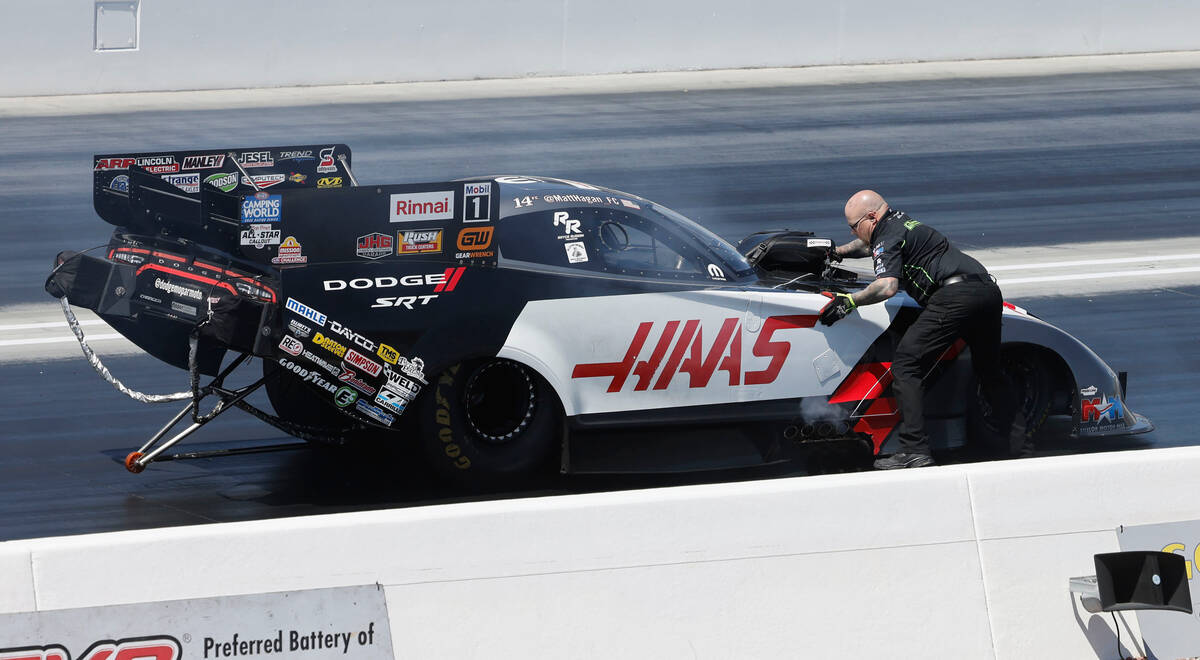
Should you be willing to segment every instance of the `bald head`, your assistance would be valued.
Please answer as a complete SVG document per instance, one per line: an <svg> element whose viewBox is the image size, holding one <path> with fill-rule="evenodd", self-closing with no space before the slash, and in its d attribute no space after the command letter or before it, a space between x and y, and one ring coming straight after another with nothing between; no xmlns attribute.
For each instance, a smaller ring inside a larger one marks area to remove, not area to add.
<svg viewBox="0 0 1200 660"><path fill-rule="evenodd" d="M861 190L853 195L846 203L844 211L848 223L853 223L868 213L876 210L880 215L886 212L887 204L883 197L873 190Z"/></svg>

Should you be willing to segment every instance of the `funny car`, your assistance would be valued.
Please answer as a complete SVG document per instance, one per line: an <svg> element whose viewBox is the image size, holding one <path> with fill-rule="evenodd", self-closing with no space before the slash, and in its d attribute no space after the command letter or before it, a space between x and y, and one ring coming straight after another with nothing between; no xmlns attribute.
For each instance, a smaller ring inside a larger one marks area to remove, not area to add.
<svg viewBox="0 0 1200 660"><path fill-rule="evenodd" d="M117 227L102 253L61 253L45 287L52 296L95 313L145 351L191 374L190 401L173 422L125 461L136 472L220 411L239 406L301 439L338 444L365 440L420 444L433 469L464 484L512 481L556 465L562 472L673 471L750 466L805 457L886 453L898 417L888 365L897 342L920 308L902 293L883 304L860 307L835 327L816 323L828 291L855 292L871 278L829 260L832 240L800 231L774 230L752 234L736 246L659 203L605 187L545 176L494 175L420 184L358 185L346 144L96 155L94 162L94 205L99 217ZM926 408L935 448L976 446L1001 456L1025 451L1047 416L1068 416L1073 437L1146 432L1153 425L1125 405L1125 380L1079 340L1015 305L1004 304L1002 365L1019 406L1025 435L1016 442L981 399L961 341L928 367ZM252 357L262 360L263 376L244 388L224 385L225 375ZM245 396L264 386L275 414L252 408ZM190 415L192 426L164 442L168 428ZM199 412L204 397L216 397L213 413Z"/></svg>

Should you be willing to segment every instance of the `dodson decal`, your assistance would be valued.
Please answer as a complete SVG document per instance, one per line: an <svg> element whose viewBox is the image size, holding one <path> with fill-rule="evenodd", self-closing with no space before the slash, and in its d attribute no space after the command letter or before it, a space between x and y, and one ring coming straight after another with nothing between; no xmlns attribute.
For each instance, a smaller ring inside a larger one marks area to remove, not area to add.
<svg viewBox="0 0 1200 660"><path fill-rule="evenodd" d="M753 356L770 359L765 369L742 372L742 329L738 317L726 318L706 349L700 320L668 321L659 329L657 338L645 359L638 360L655 326L655 322L644 322L639 325L623 358L617 362L578 364L573 367L572 378L611 378L606 392L620 392L630 377L634 377L633 391L665 390L678 372L688 374L688 388L707 388L717 371L725 372L728 377L716 379L730 386L770 384L776 380L791 350L790 341L772 339L775 333L788 330L814 327L819 317L815 315L769 316L750 350Z"/></svg>
<svg viewBox="0 0 1200 660"><path fill-rule="evenodd" d="M174 638L163 636L115 641L109 640L97 641L80 656L78 660L176 660L181 657L180 645ZM0 660L72 660L69 651L60 645L52 644L47 646L10 649L0 649Z"/></svg>

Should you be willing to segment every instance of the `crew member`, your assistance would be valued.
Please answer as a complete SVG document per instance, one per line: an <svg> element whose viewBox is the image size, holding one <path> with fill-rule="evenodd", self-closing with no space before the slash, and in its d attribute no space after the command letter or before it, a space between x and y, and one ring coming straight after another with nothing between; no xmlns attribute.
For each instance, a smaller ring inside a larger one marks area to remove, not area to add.
<svg viewBox="0 0 1200 660"><path fill-rule="evenodd" d="M873 257L876 280L856 294L822 292L832 299L820 312L820 322L830 326L859 306L879 303L895 295L901 288L924 308L898 343L892 365L893 389L902 419L898 430L899 452L875 461L876 469L934 466L928 437L924 428L922 378L939 356L960 337L969 345L975 374L987 393L1000 391L996 384L1001 327L1002 297L998 286L979 262L954 247L942 234L899 210L891 209L882 196L872 190L862 190L848 200L843 211L855 240L835 248L836 257Z"/></svg>

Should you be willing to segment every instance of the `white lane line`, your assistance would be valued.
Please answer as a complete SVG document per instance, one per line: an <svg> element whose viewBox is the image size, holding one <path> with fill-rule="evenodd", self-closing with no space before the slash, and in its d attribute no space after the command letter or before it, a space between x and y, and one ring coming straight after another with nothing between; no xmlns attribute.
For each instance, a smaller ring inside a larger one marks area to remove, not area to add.
<svg viewBox="0 0 1200 660"><path fill-rule="evenodd" d="M1190 259L1200 259L1200 253L1193 254L1157 255L1150 256L1089 260L1031 263L988 267L989 272L1063 267L1132 263L1138 263L1181 260Z"/></svg>
<svg viewBox="0 0 1200 660"><path fill-rule="evenodd" d="M1083 280L1122 277L1132 277L1173 274L1177 273L1200 272L1200 267L1186 267L1182 268L1152 269L1074 274L1056 275L1050 276L1008 279L998 279L998 284L1002 285L1042 282L1052 282L1074 280Z"/></svg>
<svg viewBox="0 0 1200 660"><path fill-rule="evenodd" d="M71 336L43 338L36 338L5 340L0 340L0 346L16 346L40 344L70 342L77 341L73 335ZM108 339L123 338L119 333L88 335L85 337L89 342Z"/></svg>
<svg viewBox="0 0 1200 660"><path fill-rule="evenodd" d="M60 327L66 329L70 329L65 319L55 322L28 323L24 324L0 325L0 331L21 330ZM96 319L92 320L79 320L81 326L97 325L106 324L103 320Z"/></svg>

